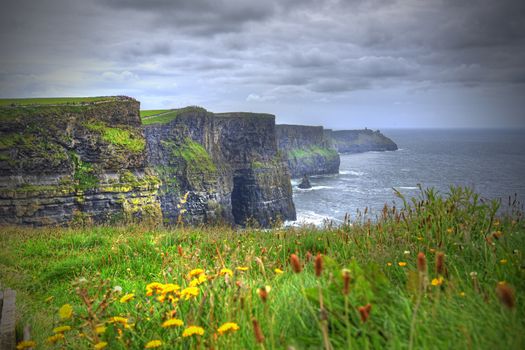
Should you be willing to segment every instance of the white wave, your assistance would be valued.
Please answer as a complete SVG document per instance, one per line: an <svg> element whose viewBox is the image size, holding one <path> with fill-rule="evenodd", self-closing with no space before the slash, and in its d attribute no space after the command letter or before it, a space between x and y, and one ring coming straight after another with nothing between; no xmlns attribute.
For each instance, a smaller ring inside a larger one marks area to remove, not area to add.
<svg viewBox="0 0 525 350"><path fill-rule="evenodd" d="M359 171L347 170L343 170L339 172L342 175L349 175L360 176L364 175L364 172Z"/></svg>
<svg viewBox="0 0 525 350"><path fill-rule="evenodd" d="M297 221L286 221L283 226L303 226L307 225L322 226L329 221L340 222L342 221L329 216L323 215L316 213L313 211L303 211L297 213Z"/></svg>
<svg viewBox="0 0 525 350"><path fill-rule="evenodd" d="M396 187L394 188L409 190L414 190L418 189L418 187L406 186L398 186L400 187Z"/></svg>
<svg viewBox="0 0 525 350"><path fill-rule="evenodd" d="M310 188L306 189L302 189L298 187L296 187L296 190L301 191L310 191L326 189L332 189L335 187L327 186L313 186Z"/></svg>

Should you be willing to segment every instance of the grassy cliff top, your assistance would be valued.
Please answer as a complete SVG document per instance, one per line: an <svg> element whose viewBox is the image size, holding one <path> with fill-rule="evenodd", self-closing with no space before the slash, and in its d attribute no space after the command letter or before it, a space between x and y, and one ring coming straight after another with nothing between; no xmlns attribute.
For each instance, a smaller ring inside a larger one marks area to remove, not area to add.
<svg viewBox="0 0 525 350"><path fill-rule="evenodd" d="M29 106L52 105L73 105L93 103L106 102L129 99L131 98L120 96L102 96L100 97L64 97L42 98L24 98L4 99L0 99L0 106Z"/></svg>
<svg viewBox="0 0 525 350"><path fill-rule="evenodd" d="M143 125L160 124L164 124L168 123L174 119L182 114L187 113L206 113L208 112L205 108L197 106L189 106L177 109L159 110L141 110L140 113Z"/></svg>
<svg viewBox="0 0 525 350"><path fill-rule="evenodd" d="M216 116L221 117L225 117L229 118L233 117L248 118L275 118L275 116L271 114L266 113L262 113L242 112L226 112L222 113L215 113Z"/></svg>

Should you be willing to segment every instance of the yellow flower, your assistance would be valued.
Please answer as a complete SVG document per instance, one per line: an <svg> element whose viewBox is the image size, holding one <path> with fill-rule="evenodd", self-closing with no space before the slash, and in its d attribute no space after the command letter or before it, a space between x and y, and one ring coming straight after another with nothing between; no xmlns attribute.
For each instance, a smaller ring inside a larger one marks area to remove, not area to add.
<svg viewBox="0 0 525 350"><path fill-rule="evenodd" d="M392 266L392 263L391 262L387 262L387 266L390 266L388 267Z"/></svg>
<svg viewBox="0 0 525 350"><path fill-rule="evenodd" d="M51 343L55 343L59 341L64 339L64 335L61 333L57 333L59 334L56 334L47 338L47 342Z"/></svg>
<svg viewBox="0 0 525 350"><path fill-rule="evenodd" d="M199 294L199 289L196 287L190 287L183 289L181 292L181 298L185 299L183 300L188 300L192 298L193 297L197 297Z"/></svg>
<svg viewBox="0 0 525 350"><path fill-rule="evenodd" d="M173 293L177 294L178 292L181 288L179 285L175 284L168 283L168 284L163 285L162 293L164 294Z"/></svg>
<svg viewBox="0 0 525 350"><path fill-rule="evenodd" d="M233 271L230 269L226 268L222 268L219 273L221 276L228 275L232 276L233 275Z"/></svg>
<svg viewBox="0 0 525 350"><path fill-rule="evenodd" d="M132 293L124 295L120 300L120 303L126 303L132 300L133 298L134 300L135 295Z"/></svg>
<svg viewBox="0 0 525 350"><path fill-rule="evenodd" d="M71 305L69 304L64 304L59 310L59 316L61 320L64 320L69 319L72 317L73 309Z"/></svg>
<svg viewBox="0 0 525 350"><path fill-rule="evenodd" d="M100 350L106 348L108 344L108 343L103 341L101 342L100 342L94 345L94 347L96 350Z"/></svg>
<svg viewBox="0 0 525 350"><path fill-rule="evenodd" d="M447 228L447 230L446 230L448 234L452 234L453 232L453 228Z"/></svg>
<svg viewBox="0 0 525 350"><path fill-rule="evenodd" d="M114 316L109 319L109 323L119 323L123 325L127 325L128 321L128 319L123 317L118 316Z"/></svg>
<svg viewBox="0 0 525 350"><path fill-rule="evenodd" d="M465 297L466 293L465 295L465 292L461 292L458 294L462 297Z"/></svg>
<svg viewBox="0 0 525 350"><path fill-rule="evenodd" d="M204 330L202 327L196 326L189 326L189 327L185 329L182 335L184 337L188 337L194 335L200 335L200 336L204 334Z"/></svg>
<svg viewBox="0 0 525 350"><path fill-rule="evenodd" d="M194 287L198 286L203 283L207 281L207 276L204 274L202 274L195 278L191 281L189 285L190 287Z"/></svg>
<svg viewBox="0 0 525 350"><path fill-rule="evenodd" d="M102 334L105 333L106 329L106 327L104 326L98 326L95 328L95 332L98 334Z"/></svg>
<svg viewBox="0 0 525 350"><path fill-rule="evenodd" d="M184 323L183 321L179 319L173 318L174 319L170 319L164 322L162 325L163 328L174 327L179 327L184 325Z"/></svg>
<svg viewBox="0 0 525 350"><path fill-rule="evenodd" d="M238 324L231 322L227 322L218 328L217 332L221 335L222 335L228 332L232 332L232 333L237 331L241 328L238 325Z"/></svg>
<svg viewBox="0 0 525 350"><path fill-rule="evenodd" d="M146 287L146 294L147 296L151 296L154 294L160 294L162 291L164 287L164 286L162 283L154 282L149 284Z"/></svg>
<svg viewBox="0 0 525 350"><path fill-rule="evenodd" d="M440 278L436 278L432 279L431 284L434 286L438 286L442 285L444 280L443 277L438 277Z"/></svg>
<svg viewBox="0 0 525 350"><path fill-rule="evenodd" d="M500 264L505 265L503 264L507 264L508 260L507 262L507 259L501 259L500 262Z"/></svg>
<svg viewBox="0 0 525 350"><path fill-rule="evenodd" d="M36 346L36 342L35 341L25 340L20 342L19 342L16 347L17 350L21 350L35 347Z"/></svg>
<svg viewBox="0 0 525 350"><path fill-rule="evenodd" d="M198 276L205 273L205 271L203 269L199 268L191 270L188 274L188 279L190 279L196 276Z"/></svg>
<svg viewBox="0 0 525 350"><path fill-rule="evenodd" d="M63 333L67 331L71 330L71 327L66 325L67 326L60 326L53 329L53 333Z"/></svg>
<svg viewBox="0 0 525 350"><path fill-rule="evenodd" d="M241 271L245 271L249 270L249 267L244 266L240 266L236 268L236 270Z"/></svg>
<svg viewBox="0 0 525 350"><path fill-rule="evenodd" d="M400 267L404 267L408 264L405 262L398 262L398 264Z"/></svg>
<svg viewBox="0 0 525 350"><path fill-rule="evenodd" d="M155 348L162 346L162 341L160 340L152 340L147 343L144 348L146 349L150 349Z"/></svg>
<svg viewBox="0 0 525 350"><path fill-rule="evenodd" d="M275 268L274 271L276 274L283 274L284 273L283 270L279 269L280 268Z"/></svg>

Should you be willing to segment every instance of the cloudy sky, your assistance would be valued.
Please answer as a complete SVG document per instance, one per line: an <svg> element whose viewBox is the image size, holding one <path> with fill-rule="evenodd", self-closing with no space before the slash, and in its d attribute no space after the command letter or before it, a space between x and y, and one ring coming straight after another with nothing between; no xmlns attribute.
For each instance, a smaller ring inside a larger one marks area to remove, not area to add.
<svg viewBox="0 0 525 350"><path fill-rule="evenodd" d="M201 105L212 111L257 111L277 114L277 122L322 125L334 128L469 127L525 127L525 0L141 0L8 0L3 2L0 18L0 97L28 97L129 95L141 100L143 110L191 105Z"/></svg>

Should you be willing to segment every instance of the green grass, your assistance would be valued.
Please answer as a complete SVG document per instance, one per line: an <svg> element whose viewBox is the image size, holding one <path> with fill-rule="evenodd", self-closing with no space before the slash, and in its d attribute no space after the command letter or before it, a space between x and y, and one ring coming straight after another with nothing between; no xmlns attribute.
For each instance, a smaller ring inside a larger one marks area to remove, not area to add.
<svg viewBox="0 0 525 350"><path fill-rule="evenodd" d="M91 121L84 124L88 129L101 133L103 140L110 143L124 148L132 152L142 152L145 148L146 143L143 137L136 135L132 132L123 128L109 127L104 123L99 121Z"/></svg>
<svg viewBox="0 0 525 350"><path fill-rule="evenodd" d="M141 118L151 117L152 116L170 111L169 109L166 109L162 110L140 110L140 114Z"/></svg>
<svg viewBox="0 0 525 350"><path fill-rule="evenodd" d="M67 349L92 349L95 341L106 341L109 349L142 349L149 340L158 339L164 342L163 348L268 349L321 349L326 339L334 349L521 349L525 346L524 265L525 230L519 205L513 206L505 216L496 217L497 204L485 202L469 190L454 187L445 197L426 189L419 198L407 199L404 208L387 208L373 221L361 211L355 219L339 227L274 229L269 231L250 229L236 231L226 227L166 228L139 226L117 226L74 228L4 228L0 233L0 280L2 284L17 289L20 322L31 324L33 337L42 348L53 348L44 341L56 326L65 324L73 328L64 334L68 342L54 346ZM204 268L209 279L198 287L200 293L195 299L181 300L173 304L146 295L146 285L151 282L178 283L183 289L191 282L185 276L194 268ZM495 289L509 286L515 291L515 307L509 308L500 302ZM226 321L236 322L241 329L235 333L219 336L214 335L218 327ZM181 337L182 331L189 324L202 326L205 332L202 337ZM445 254L442 285L433 286L431 280L440 278L435 261L439 251ZM160 326L171 315L186 322L183 328L165 329ZM73 305L74 313L71 319L59 321L58 310L65 303ZM265 337L263 347L254 338L252 319L258 320ZM294 273L289 263L291 253L297 254L304 266L300 273ZM351 278L349 294L343 295L342 268L348 268ZM319 278L315 276L313 259L317 253L321 253L324 267ZM106 333L96 336L86 320L107 326ZM124 316L132 326L128 328L109 322L112 316ZM370 303L371 311L366 322L362 321L358 308ZM267 302L262 302L257 289L267 285L271 287ZM426 269L418 270L416 257L420 251L426 255ZM133 292L136 298L121 304L120 297ZM231 269L234 275L226 277L219 273L223 267ZM122 292L111 292L115 286L122 287ZM247 267L248 271L238 271L236 267ZM283 269L283 274L276 274L275 268ZM86 303L94 305L89 313Z"/></svg>
<svg viewBox="0 0 525 350"><path fill-rule="evenodd" d="M110 101L114 101L115 97L71 97L49 98L27 98L5 99L0 99L0 106L19 105L50 105L73 104L80 104L93 102Z"/></svg>
<svg viewBox="0 0 525 350"><path fill-rule="evenodd" d="M183 113L192 113L190 112L199 113L203 113L208 112L204 108L196 106L189 106L183 108L177 109L165 110L161 110L141 111L141 116L143 125L160 124L165 124L170 122L178 116ZM153 113L158 112L160 113Z"/></svg>
<svg viewBox="0 0 525 350"><path fill-rule="evenodd" d="M288 151L288 157L291 159L299 159L310 158L320 156L324 157L329 158L337 157L338 153L335 149L328 148L324 148L319 146L312 146L308 148L301 148L293 149Z"/></svg>

